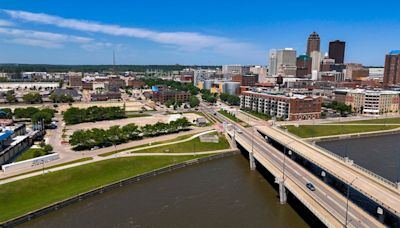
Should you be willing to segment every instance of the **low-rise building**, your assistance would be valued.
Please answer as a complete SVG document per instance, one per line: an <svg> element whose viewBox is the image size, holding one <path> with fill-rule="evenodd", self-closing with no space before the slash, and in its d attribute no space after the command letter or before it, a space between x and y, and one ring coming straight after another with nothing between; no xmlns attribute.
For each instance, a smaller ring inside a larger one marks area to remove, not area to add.
<svg viewBox="0 0 400 228"><path fill-rule="evenodd" d="M268 91L246 91L241 94L241 102L240 107L243 109L251 109L251 110L287 120L297 120L316 119L320 118L322 102L322 98L318 96L307 96L294 94L272 92Z"/></svg>
<svg viewBox="0 0 400 228"><path fill-rule="evenodd" d="M399 112L400 96L400 92L396 91L375 90L353 89L347 89L343 90L335 90L335 101L351 106L354 112L365 114L379 115L387 113L395 113Z"/></svg>

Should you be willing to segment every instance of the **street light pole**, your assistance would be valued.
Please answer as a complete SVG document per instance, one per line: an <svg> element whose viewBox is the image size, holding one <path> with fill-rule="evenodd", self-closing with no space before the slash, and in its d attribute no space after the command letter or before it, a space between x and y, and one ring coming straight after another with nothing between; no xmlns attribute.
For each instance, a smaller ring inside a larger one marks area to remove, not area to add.
<svg viewBox="0 0 400 228"><path fill-rule="evenodd" d="M356 182L357 178L356 176L355 179L348 184L347 188L347 192L346 207L345 222L345 227L347 228L348 226L348 215L349 199L350 187L354 182L355 180Z"/></svg>

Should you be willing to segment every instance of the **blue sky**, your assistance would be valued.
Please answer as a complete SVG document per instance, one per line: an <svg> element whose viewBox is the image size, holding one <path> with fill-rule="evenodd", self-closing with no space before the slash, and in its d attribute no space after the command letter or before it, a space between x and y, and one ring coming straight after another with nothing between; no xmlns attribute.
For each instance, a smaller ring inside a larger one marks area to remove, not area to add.
<svg viewBox="0 0 400 228"><path fill-rule="evenodd" d="M366 65L383 65L385 54L394 49L400 49L400 17L398 11L400 7L399 1L386 0L382 1L318 1L314 0L302 1L287 0L283 1L239 1L235 0L227 1L204 0L200 1L165 1L79 0L40 0L30 1L2 0L0 4L0 63L94 64L112 64L112 53L115 49L118 64L257 64L266 65L268 49L291 47L296 49L300 55L305 52L307 36L313 31L320 33L322 50L326 52L329 41L339 39L347 41L346 62L357 62Z"/></svg>

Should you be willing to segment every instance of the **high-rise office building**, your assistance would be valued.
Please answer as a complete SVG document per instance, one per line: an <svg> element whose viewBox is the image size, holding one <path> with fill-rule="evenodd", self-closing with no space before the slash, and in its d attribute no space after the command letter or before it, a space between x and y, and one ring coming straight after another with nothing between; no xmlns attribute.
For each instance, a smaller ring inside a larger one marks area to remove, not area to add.
<svg viewBox="0 0 400 228"><path fill-rule="evenodd" d="M268 75L271 76L272 76L277 74L277 62L276 64L277 58L277 50L275 49L271 49L269 52L269 66Z"/></svg>
<svg viewBox="0 0 400 228"><path fill-rule="evenodd" d="M384 76L383 81L385 86L389 86L399 84L400 82L400 50L395 50L386 55L384 72Z"/></svg>
<svg viewBox="0 0 400 228"><path fill-rule="evenodd" d="M335 41L331 41L329 44L329 58L334 59L336 64L342 64L344 63L345 51L345 43L344 41L336 40Z"/></svg>
<svg viewBox="0 0 400 228"><path fill-rule="evenodd" d="M289 74L294 76L296 73L296 50L292 48L287 48L283 49L272 49L270 52L270 68L269 75L271 76L278 75L279 73L286 74L284 75Z"/></svg>
<svg viewBox="0 0 400 228"><path fill-rule="evenodd" d="M313 32L309 37L307 43L307 55L310 56L313 51L317 51L320 52L320 39L319 35L315 32Z"/></svg>
<svg viewBox="0 0 400 228"><path fill-rule="evenodd" d="M312 62L311 58L307 55L300 55L297 59L296 64L297 68L296 75L298 77L305 77L309 75L311 75L312 67Z"/></svg>

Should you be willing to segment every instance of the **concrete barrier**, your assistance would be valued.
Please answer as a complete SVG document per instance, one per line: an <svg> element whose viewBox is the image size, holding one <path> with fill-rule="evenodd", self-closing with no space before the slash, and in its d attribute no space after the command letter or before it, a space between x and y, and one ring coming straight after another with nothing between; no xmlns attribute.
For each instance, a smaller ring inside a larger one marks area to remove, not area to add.
<svg viewBox="0 0 400 228"><path fill-rule="evenodd" d="M5 172L12 170L17 170L19 169L32 167L36 166L45 165L45 164L58 159L60 158L58 153L55 153L51 154L35 158L18 162L8 164L0 166L4 173Z"/></svg>
<svg viewBox="0 0 400 228"><path fill-rule="evenodd" d="M232 150L231 152L221 153L214 155L206 157L200 158L195 159L172 165L152 171L136 176L129 178L116 182L110 184L78 195L65 200L61 201L37 210L26 214L22 216L15 218L0 224L0 227L13 227L31 220L40 216L44 215L62 208L74 203L90 197L104 193L129 184L135 183L148 178L161 174L169 172L193 165L217 159L234 155L241 153L237 150Z"/></svg>

